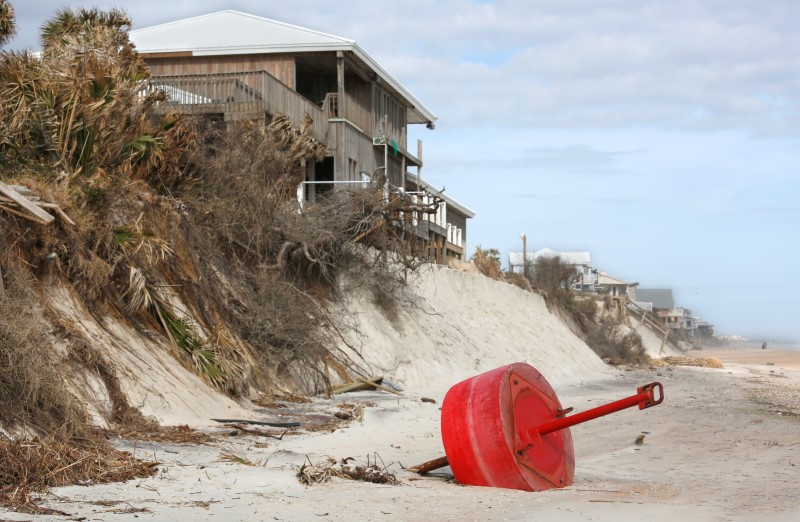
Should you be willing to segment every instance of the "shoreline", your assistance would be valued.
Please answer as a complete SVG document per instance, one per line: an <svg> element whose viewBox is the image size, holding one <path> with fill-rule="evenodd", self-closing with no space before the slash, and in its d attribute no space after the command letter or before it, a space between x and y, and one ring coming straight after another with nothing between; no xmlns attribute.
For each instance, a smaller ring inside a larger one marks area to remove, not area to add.
<svg viewBox="0 0 800 522"><path fill-rule="evenodd" d="M782 367L795 370L800 370L800 351L769 349L763 349L759 348L717 348L688 352L686 355L702 357L714 357L720 360L724 364L753 365L760 365Z"/></svg>

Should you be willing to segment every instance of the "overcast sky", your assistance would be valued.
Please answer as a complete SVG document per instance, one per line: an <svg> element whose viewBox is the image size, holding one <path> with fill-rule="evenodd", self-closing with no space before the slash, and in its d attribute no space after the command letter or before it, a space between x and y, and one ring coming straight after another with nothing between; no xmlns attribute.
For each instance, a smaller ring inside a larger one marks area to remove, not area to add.
<svg viewBox="0 0 800 522"><path fill-rule="evenodd" d="M529 249L589 250L596 267L646 288L672 287L678 303L716 325L718 334L740 334L760 339L800 339L800 167L800 30L800 2L789 0L615 0L402 1L390 3L360 0L338 3L306 0L288 2L203 0L94 2L37 0L14 1L19 33L9 48L37 47L38 28L59 6L125 7L137 28L231 8L354 39L438 116L436 130L415 129L411 136L424 139L424 177L478 213L467 228L470 253L476 244L501 250L505 264L509 251L521 251L520 233L527 233Z"/></svg>

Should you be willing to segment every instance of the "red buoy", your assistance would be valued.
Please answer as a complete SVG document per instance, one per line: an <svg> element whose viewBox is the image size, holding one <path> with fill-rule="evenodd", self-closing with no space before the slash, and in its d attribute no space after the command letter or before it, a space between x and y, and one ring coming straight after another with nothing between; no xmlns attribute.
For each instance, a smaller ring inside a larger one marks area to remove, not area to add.
<svg viewBox="0 0 800 522"><path fill-rule="evenodd" d="M537 491L568 486L573 482L575 461L570 426L637 405L643 409L663 402L663 388L660 383L653 383L639 388L636 395L569 417L565 417L573 408L563 409L552 387L536 369L526 363L516 363L493 370L458 383L449 390L443 402L441 419L443 443L448 462L457 481L464 484Z"/></svg>

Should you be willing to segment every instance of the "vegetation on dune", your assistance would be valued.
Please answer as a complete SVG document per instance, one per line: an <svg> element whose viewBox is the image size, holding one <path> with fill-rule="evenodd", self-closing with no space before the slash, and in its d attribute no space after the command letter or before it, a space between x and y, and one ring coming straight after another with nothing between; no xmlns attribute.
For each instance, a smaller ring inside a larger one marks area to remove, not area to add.
<svg viewBox="0 0 800 522"><path fill-rule="evenodd" d="M611 305L610 296L598 296L576 292L573 287L580 277L574 265L566 262L558 256L536 258L535 263L528 262L524 274L502 271L499 256L499 250L490 248L485 249L478 245L471 260L480 273L493 279L507 282L528 291L534 291L544 296L549 308L562 318L571 329L578 336L604 360L615 365L629 363L637 364L649 362L640 336L635 332L625 327L624 320Z"/></svg>
<svg viewBox="0 0 800 522"><path fill-rule="evenodd" d="M70 374L90 373L103 382L111 402L106 421L120 433L151 432L159 428L126 401L111 352L105 353L65 318L49 309L48 287L64 287L97 318L110 317L144 333L212 387L234 396L291 388L308 394L328 389L330 371L347 378L360 367L336 348L346 337L327 306L339 296L340 275L349 271L351 284L365 284L388 309L408 271L417 267L415 244L396 225L402 213L412 211L412 202L401 197L385 199L380 180L361 190L320 194L300 212L295 196L307 162L317 161L327 149L278 114L267 122L232 124L222 128L213 120L192 120L164 110L165 93L149 88L149 72L127 37L130 18L120 10L61 10L41 28L42 54L0 52L0 182L27 186L44 201L55 203L71 217L74 225L60 218L50 225L38 225L13 212L0 209L0 445L3 459L19 459L23 453L5 434L39 434L76 448L76 441L94 440L84 407L72 392ZM14 34L13 6L6 0L0 0L0 45ZM12 504L50 482L30 479L28 488L14 493ZM9 502L7 486L19 477L8 473L0 478L0 502Z"/></svg>

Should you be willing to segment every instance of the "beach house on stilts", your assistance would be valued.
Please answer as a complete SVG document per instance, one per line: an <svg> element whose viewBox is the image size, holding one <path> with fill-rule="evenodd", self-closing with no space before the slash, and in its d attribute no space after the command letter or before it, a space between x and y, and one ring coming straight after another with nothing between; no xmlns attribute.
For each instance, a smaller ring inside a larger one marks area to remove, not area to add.
<svg viewBox="0 0 800 522"><path fill-rule="evenodd" d="M461 258L465 252L467 219L474 217L474 212L421 180L422 141L409 150L408 125L424 125L433 130L437 118L399 82L387 72L353 40L236 11L228 10L132 31L129 36L151 71L150 86L167 92L169 108L218 118L224 121L248 120L265 121L278 114L285 115L294 126L307 128L313 137L328 148L328 154L322 161L308 165L304 182L297 188L300 204L336 187L362 185L377 175L384 175L390 190L408 195L421 203L440 202L438 213L405 216L414 232L427 241L432 259L443 264L448 257Z"/></svg>

